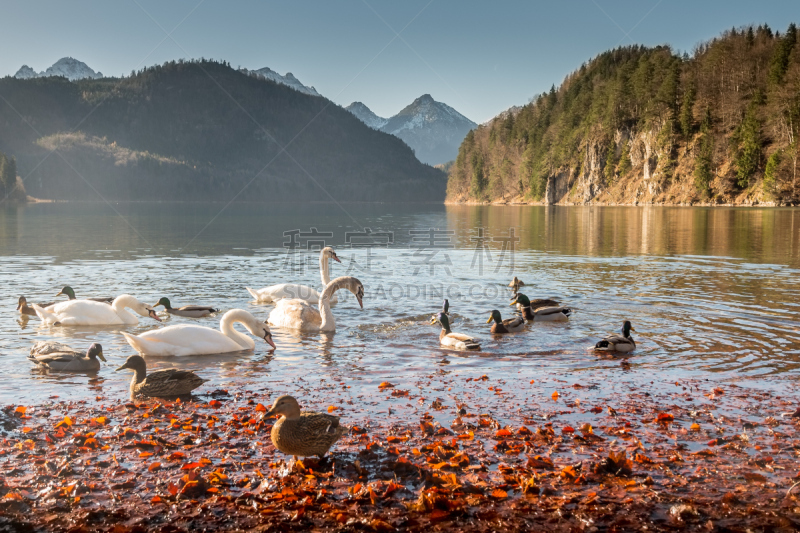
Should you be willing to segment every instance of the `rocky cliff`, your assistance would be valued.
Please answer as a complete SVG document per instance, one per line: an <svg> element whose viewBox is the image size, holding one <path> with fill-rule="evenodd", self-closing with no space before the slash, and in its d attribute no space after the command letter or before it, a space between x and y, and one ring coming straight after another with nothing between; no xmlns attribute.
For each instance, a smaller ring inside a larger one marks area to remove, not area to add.
<svg viewBox="0 0 800 533"><path fill-rule="evenodd" d="M562 85L534 98L528 105L511 109L467 134L449 174L447 203L622 204L800 205L800 178L797 171L800 148L800 54L797 28L792 23L783 35L764 26L735 29L697 47L694 56L677 55L668 47L623 47L599 55L566 78Z"/></svg>

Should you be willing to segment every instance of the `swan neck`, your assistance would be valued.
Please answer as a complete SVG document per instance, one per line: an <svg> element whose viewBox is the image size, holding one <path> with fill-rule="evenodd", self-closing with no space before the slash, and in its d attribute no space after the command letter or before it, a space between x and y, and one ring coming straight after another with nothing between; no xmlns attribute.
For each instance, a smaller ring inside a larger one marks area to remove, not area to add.
<svg viewBox="0 0 800 533"><path fill-rule="evenodd" d="M252 316L242 310L234 309L224 314L220 322L220 329L222 333L233 340L244 349L250 349L249 337L235 330L232 326L236 323L241 323L250 329L252 320Z"/></svg>
<svg viewBox="0 0 800 533"><path fill-rule="evenodd" d="M330 283L330 258L323 250L320 254L319 260L321 280L324 288Z"/></svg>

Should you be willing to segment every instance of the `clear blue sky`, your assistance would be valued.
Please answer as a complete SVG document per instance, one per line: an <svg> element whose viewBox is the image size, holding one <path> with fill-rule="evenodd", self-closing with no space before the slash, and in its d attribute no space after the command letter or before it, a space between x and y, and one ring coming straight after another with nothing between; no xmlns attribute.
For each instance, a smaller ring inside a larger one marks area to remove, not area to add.
<svg viewBox="0 0 800 533"><path fill-rule="evenodd" d="M23 63L40 72L63 56L73 56L107 75L124 75L135 69L177 58L214 58L252 69L267 66L283 74L288 71L342 106L359 99L381 116L391 116L424 92L446 102L476 122L483 122L508 107L525 103L533 96L560 82L584 61L614 46L635 43L648 45L665 44L691 52L694 46L733 26L764 22L783 32L790 21L800 22L800 3L796 0L567 0L563 1L349 0L280 1L156 0L3 0L3 25L0 31L0 76L13 75Z"/></svg>

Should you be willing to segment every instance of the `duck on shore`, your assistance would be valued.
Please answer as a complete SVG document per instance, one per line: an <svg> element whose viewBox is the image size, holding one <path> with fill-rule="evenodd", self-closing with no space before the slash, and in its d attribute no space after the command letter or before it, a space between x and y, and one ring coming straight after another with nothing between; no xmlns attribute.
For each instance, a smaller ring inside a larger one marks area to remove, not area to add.
<svg viewBox="0 0 800 533"><path fill-rule="evenodd" d="M322 459L330 448L342 435L345 429L340 423L339 417L325 413L313 412L302 412L296 399L288 394L276 399L271 408L263 417L280 416L271 429L271 439L276 448L284 453L297 457L318 456Z"/></svg>

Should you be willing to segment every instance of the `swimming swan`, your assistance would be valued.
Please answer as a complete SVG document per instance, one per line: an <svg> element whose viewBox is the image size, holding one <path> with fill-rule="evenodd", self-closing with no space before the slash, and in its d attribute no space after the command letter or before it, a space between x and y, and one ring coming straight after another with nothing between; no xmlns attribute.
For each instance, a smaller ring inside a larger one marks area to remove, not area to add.
<svg viewBox="0 0 800 533"><path fill-rule="evenodd" d="M320 297L320 293L312 287L304 285L287 283L270 286L257 290L246 287L255 300L261 303L271 303L286 299L297 299L305 301L309 303L317 303ZM330 283L329 266L329 260L332 259L340 263L341 262L332 247L325 247L320 252L319 262L321 279L323 284L323 289ZM330 304L335 306L338 301L335 295L331 299Z"/></svg>
<svg viewBox="0 0 800 533"><path fill-rule="evenodd" d="M148 316L160 322L161 321L153 308L139 301L131 295L119 295L111 305L91 300L71 300L59 303L45 309L35 304L31 305L39 317L45 324L59 326L96 326L119 325L136 325L140 322L136 317L125 309L129 308L142 316Z"/></svg>
<svg viewBox="0 0 800 533"><path fill-rule="evenodd" d="M330 300L336 291L342 288L347 289L355 295L362 309L364 290L362 283L356 277L344 276L335 279L329 283L319 298L318 309L301 299L279 300L269 316L268 320L269 324L278 327L288 328L308 332L331 332L336 330L334 318L330 308Z"/></svg>
<svg viewBox="0 0 800 533"><path fill-rule="evenodd" d="M141 355L160 356L181 356L224 353L255 349L255 343L251 338L233 329L233 323L241 323L255 336L262 338L275 350L275 345L268 325L254 317L251 313L242 309L232 309L224 314L220 321L220 330L197 325L175 325L145 332L138 336L122 332L129 344Z"/></svg>

